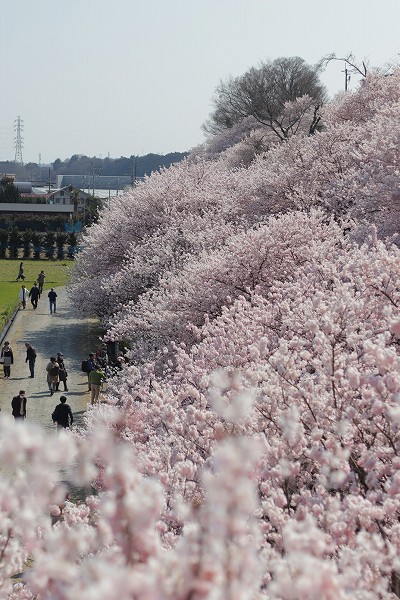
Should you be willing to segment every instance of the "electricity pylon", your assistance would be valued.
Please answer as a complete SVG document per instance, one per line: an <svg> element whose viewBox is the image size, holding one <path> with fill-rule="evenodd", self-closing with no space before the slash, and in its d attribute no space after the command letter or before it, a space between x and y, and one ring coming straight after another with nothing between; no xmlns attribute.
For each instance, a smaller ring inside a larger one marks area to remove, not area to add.
<svg viewBox="0 0 400 600"><path fill-rule="evenodd" d="M23 121L19 115L14 122L14 129L15 135L14 139L15 149L15 162L23 165L22 151L23 145L23 139L21 133L23 130Z"/></svg>

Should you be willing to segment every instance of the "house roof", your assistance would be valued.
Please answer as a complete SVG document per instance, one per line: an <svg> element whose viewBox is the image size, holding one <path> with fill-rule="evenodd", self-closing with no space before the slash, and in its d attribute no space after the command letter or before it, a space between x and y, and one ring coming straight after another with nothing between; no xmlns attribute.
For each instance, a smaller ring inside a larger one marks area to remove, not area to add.
<svg viewBox="0 0 400 600"><path fill-rule="evenodd" d="M52 190L48 196L50 198L55 195L62 191L75 192L79 192L79 196L87 197L89 194L83 190L72 186L72 190L70 190L71 186L69 185L67 186L63 186L63 187Z"/></svg>
<svg viewBox="0 0 400 600"><path fill-rule="evenodd" d="M14 213L53 214L55 215L60 214L65 214L72 215L74 211L73 204L51 204L45 203L41 204L25 203L20 202L18 203L0 203L0 214L5 213L10 214Z"/></svg>
<svg viewBox="0 0 400 600"><path fill-rule="evenodd" d="M22 193L20 194L22 198L32 198L37 199L38 197L47 199L49 196L49 194L44 194L39 192L32 191L32 193Z"/></svg>

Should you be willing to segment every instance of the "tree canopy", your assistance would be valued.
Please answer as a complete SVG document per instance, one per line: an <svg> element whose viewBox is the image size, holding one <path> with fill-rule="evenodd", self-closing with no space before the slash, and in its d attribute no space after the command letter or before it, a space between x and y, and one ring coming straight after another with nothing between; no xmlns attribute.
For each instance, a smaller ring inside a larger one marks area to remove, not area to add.
<svg viewBox="0 0 400 600"><path fill-rule="evenodd" d="M17 187L16 187L12 178L4 177L0 180L0 203L10 203L17 202L21 200L21 195Z"/></svg>
<svg viewBox="0 0 400 600"><path fill-rule="evenodd" d="M203 127L206 132L214 135L232 127L245 118L251 116L258 122L269 128L280 139L288 138L293 130L304 115L305 111L312 109L312 116L308 124L308 129L312 133L318 123L318 109L326 98L326 91L319 78L320 66L310 66L300 57L283 57L270 61L262 62L259 67L253 67L241 76L229 78L225 81L221 81L216 90L213 102L215 108ZM305 105L288 119L286 113L289 105L306 96L309 100Z"/></svg>

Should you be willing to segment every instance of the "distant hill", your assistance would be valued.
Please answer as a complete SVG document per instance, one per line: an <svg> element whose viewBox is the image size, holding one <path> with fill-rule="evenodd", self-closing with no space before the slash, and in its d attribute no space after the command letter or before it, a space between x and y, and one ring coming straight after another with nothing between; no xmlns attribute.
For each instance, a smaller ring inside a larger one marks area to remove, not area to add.
<svg viewBox="0 0 400 600"><path fill-rule="evenodd" d="M172 164L178 162L187 156L189 152L173 152L165 155L153 154L148 154L144 156L135 156L115 158L107 158L88 157L84 155L74 155L70 158L63 161L57 158L51 166L51 180L55 183L57 175L92 175L93 171L97 175L120 176L130 176L143 177L163 167L168 167ZM10 173L15 174L18 181L48 181L49 166L40 166L35 163L29 163L25 165L21 165L12 161L0 162L0 173Z"/></svg>

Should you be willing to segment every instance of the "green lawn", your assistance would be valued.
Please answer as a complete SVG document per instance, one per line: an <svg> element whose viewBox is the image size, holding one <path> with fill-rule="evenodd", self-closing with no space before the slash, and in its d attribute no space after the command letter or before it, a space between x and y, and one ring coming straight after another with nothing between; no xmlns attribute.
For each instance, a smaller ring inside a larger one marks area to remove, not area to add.
<svg viewBox="0 0 400 600"><path fill-rule="evenodd" d="M19 304L19 291L23 282L16 280L18 273L21 259L16 260L0 260L0 333L13 311ZM46 275L44 290L66 284L69 279L69 275L68 271L72 268L74 263L70 261L28 260L23 260L25 280L25 285L29 291L36 279L38 274L43 269Z"/></svg>

